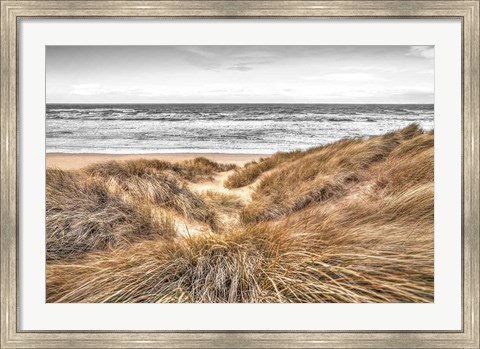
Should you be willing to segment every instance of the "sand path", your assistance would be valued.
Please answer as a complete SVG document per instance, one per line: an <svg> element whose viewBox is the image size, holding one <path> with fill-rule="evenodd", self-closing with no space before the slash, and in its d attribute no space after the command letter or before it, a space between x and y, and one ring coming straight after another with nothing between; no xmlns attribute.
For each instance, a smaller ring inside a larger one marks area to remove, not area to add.
<svg viewBox="0 0 480 349"><path fill-rule="evenodd" d="M253 184L241 188L231 189L225 188L224 184L228 177L233 174L235 170L223 172L215 174L211 180L197 183L189 183L189 188L193 191L202 194L209 192L214 192L232 195L240 199L243 204L248 204L251 200L251 194L253 191ZM194 221L185 221L187 220L176 218L176 224L178 233L182 236L190 235L189 236L210 232L210 229L204 224L200 224ZM225 224L233 226L239 224L238 212L231 212L227 213L220 213L219 216L223 222Z"/></svg>
<svg viewBox="0 0 480 349"><path fill-rule="evenodd" d="M113 160L121 161L143 159L154 159L175 162L179 162L196 158L201 156L220 163L224 163L235 164L241 167L246 163L252 161L258 161L261 157L265 157L265 154L199 154L195 153L175 154L141 154L127 155L105 154L70 154L50 153L46 155L46 167L59 168L65 170L75 170L95 163ZM228 189L224 187L224 183L235 170L221 172L214 175L211 180L197 183L189 183L189 188L194 191L200 194L210 191L219 193L232 195L240 199L243 204L248 204L251 200L251 195L254 190L254 187L260 178L256 182L242 188ZM181 236L211 233L210 228L205 224L192 220L187 219L174 212L169 213L173 220L178 232ZM220 214L223 224L230 225L234 225L239 223L238 213L232 212L224 212ZM163 217L159 214L159 218Z"/></svg>

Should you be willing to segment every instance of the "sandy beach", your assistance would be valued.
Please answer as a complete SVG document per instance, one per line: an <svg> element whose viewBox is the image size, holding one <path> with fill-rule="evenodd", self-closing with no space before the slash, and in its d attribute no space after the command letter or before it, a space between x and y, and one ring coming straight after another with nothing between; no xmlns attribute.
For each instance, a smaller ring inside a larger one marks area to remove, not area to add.
<svg viewBox="0 0 480 349"><path fill-rule="evenodd" d="M230 163L242 166L248 162L270 156L267 154L238 154L210 153L206 154L198 153L148 154L92 154L46 153L46 165L50 168L58 168L66 170L81 168L95 163L113 160L121 161L125 160L148 159L154 159L173 162L178 162L193 159L199 157L204 157L210 160L220 163Z"/></svg>

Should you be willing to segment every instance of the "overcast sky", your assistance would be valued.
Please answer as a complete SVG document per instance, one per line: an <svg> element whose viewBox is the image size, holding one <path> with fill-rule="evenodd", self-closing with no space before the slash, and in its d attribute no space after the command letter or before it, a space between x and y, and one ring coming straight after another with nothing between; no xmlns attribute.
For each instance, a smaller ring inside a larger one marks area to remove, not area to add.
<svg viewBox="0 0 480 349"><path fill-rule="evenodd" d="M47 83L47 103L434 103L434 46L49 46L46 51Z"/></svg>

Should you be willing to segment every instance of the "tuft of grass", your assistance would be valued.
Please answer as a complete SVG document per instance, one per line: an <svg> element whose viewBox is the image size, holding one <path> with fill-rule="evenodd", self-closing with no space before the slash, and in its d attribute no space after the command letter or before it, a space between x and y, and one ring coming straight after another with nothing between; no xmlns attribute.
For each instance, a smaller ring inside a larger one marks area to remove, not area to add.
<svg viewBox="0 0 480 349"><path fill-rule="evenodd" d="M189 190L188 187L179 182L173 177L166 174L161 173L153 175L133 176L121 180L115 177L110 178L109 183L119 195L123 194L126 200L136 203L142 202L154 207L157 206L172 210L189 219L197 220L208 224L214 229L216 224L215 221L215 213L205 203L201 196Z"/></svg>
<svg viewBox="0 0 480 349"><path fill-rule="evenodd" d="M235 164L220 164L207 159L203 157L199 157L192 160L188 160L183 162L174 163L158 160L150 160L142 159L138 160L116 161L111 161L93 164L87 167L83 171L89 175L98 176L106 178L113 177L121 179L129 178L133 176L141 177L169 173L181 179L193 182L208 180L212 178L215 173L228 171L236 168Z"/></svg>
<svg viewBox="0 0 480 349"><path fill-rule="evenodd" d="M433 183L434 179L434 141L433 134L427 133L415 137L401 144L394 150L386 161L372 168L372 173L375 177L375 185L389 193L400 193L407 188L416 184L429 183Z"/></svg>
<svg viewBox="0 0 480 349"><path fill-rule="evenodd" d="M209 206L215 208L215 211L222 211L230 213L237 212L244 207L244 203L237 195L229 193L220 192L212 190L209 190L203 193L204 200L206 201Z"/></svg>
<svg viewBox="0 0 480 349"><path fill-rule="evenodd" d="M225 187L230 189L243 187L254 182L264 173L276 167L285 162L293 160L304 155L302 151L294 151L290 152L278 152L270 157L266 158L261 158L259 162L255 161L250 162L244 165L244 167L236 170L236 172L231 175L224 184Z"/></svg>
<svg viewBox="0 0 480 349"><path fill-rule="evenodd" d="M242 199L234 194L209 190L201 194L203 197L208 207L209 207L215 212L217 221L216 230L217 233L226 233L240 226L240 213L245 205Z"/></svg>
<svg viewBox="0 0 480 349"><path fill-rule="evenodd" d="M175 302L179 301L188 302L200 301L208 302L247 301L254 300L261 288L253 286L259 270L261 261L255 247L245 244L232 235L228 238L215 235L185 238L167 243L156 242L138 244L130 249L128 255L119 250L113 253L92 255L76 264L80 271L68 277L69 286L64 277L76 266L61 264L52 264L48 266L47 276L50 286L47 292L47 302ZM95 284L100 288L93 294L85 277L91 281L95 278ZM79 286L87 283L87 288Z"/></svg>
<svg viewBox="0 0 480 349"><path fill-rule="evenodd" d="M46 204L47 259L58 259L71 258L90 251L128 246L132 243L158 237L169 238L175 236L175 231L169 224L155 224L149 211L134 206L111 194L104 183L96 180L83 182L77 174L55 169L47 169Z"/></svg>
<svg viewBox="0 0 480 349"><path fill-rule="evenodd" d="M277 201L275 205L259 196L259 194L255 192L253 202L244 208L240 215L242 221L246 224L257 223L264 221L276 220L282 217L285 217L292 213L303 209L314 203L323 202L344 195L352 184L359 181L359 177L354 173L343 173L329 178L323 178L293 197L287 199L283 201Z"/></svg>

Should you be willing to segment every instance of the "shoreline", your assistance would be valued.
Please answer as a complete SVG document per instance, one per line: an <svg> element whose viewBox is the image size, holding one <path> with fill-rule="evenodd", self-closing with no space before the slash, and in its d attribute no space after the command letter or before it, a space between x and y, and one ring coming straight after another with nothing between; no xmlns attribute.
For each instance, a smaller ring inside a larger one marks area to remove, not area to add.
<svg viewBox="0 0 480 349"><path fill-rule="evenodd" d="M199 157L204 157L210 160L220 163L230 163L242 166L246 163L254 160L258 161L260 158L270 156L273 154L241 154L219 153L158 153L136 154L118 154L96 153L46 153L46 168L57 168L65 170L78 169L95 163L114 160L120 161L144 159L151 160L159 160L173 162L180 162L193 159Z"/></svg>

